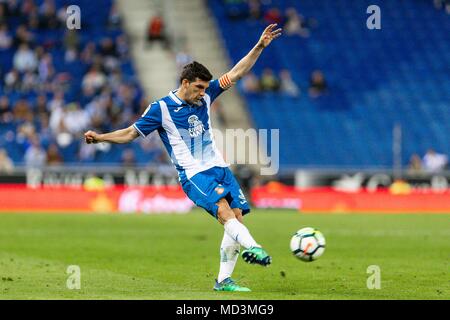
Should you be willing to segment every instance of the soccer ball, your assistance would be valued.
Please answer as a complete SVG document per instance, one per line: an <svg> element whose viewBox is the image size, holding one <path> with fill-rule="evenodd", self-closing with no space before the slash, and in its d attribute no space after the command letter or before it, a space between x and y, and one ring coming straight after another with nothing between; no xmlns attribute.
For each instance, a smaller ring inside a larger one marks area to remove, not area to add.
<svg viewBox="0 0 450 320"><path fill-rule="evenodd" d="M316 229L310 227L306 227L297 231L292 237L290 243L290 248L293 254L298 258L303 261L308 262L313 261L319 258L324 252L326 243L325 238L321 232Z"/></svg>

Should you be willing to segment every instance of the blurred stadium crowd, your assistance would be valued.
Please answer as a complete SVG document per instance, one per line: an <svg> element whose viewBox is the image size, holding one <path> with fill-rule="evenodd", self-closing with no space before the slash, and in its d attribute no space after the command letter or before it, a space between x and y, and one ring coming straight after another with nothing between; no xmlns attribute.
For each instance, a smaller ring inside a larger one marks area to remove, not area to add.
<svg viewBox="0 0 450 320"><path fill-rule="evenodd" d="M47 0L41 1L27 0L23 1L9 0L0 2L0 77L0 146L13 162L30 166L57 165L68 163L92 165L98 162L131 165L166 161L160 145L153 139L141 139L130 146L96 146L83 144L80 137L88 127L101 132L122 128L129 125L144 111L148 104L137 81L130 55L129 42L121 27L121 19L113 2L109 0L99 0L94 7L81 0L83 19L82 30L66 28L67 8L70 2Z"/></svg>
<svg viewBox="0 0 450 320"><path fill-rule="evenodd" d="M443 170L448 164L450 117L448 107L450 83L446 69L450 63L448 1L438 0L426 2L383 2L383 31L368 31L356 12L364 14L369 1L363 0L349 10L346 1L326 1L320 4L312 0L299 1L285 0L213 0L205 2L216 21L233 64L247 52L266 24L277 23L284 28L284 36L263 55L253 71L239 83L238 88L245 99L255 128L282 128L284 134L280 138L281 166L285 168L302 166L385 167L392 166L392 127L399 123L403 129L403 148L402 163L418 170ZM108 131L128 126L146 109L148 102L137 80L130 54L129 43L116 6L112 0L99 0L94 7L86 0L76 2L83 8L83 26L81 30L68 30L66 26L66 9L70 3L65 0L0 0L0 150L0 158L10 158L12 163L36 166L75 163L85 165L107 164L142 165L168 162L155 134L148 139L138 139L130 145L85 145L80 138L84 130ZM154 41L161 41L165 49L173 52L179 68L193 59L189 51L174 44L165 29L164 12L160 16L150 17L146 36L150 47Z"/></svg>

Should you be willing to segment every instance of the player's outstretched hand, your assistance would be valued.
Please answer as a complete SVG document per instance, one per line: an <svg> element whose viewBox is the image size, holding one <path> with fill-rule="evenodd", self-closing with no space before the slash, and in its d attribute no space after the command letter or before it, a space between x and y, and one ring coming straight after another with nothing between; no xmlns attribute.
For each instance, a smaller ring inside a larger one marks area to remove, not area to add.
<svg viewBox="0 0 450 320"><path fill-rule="evenodd" d="M84 134L85 140L86 144L97 143L99 142L98 139L99 134L93 131L88 131Z"/></svg>
<svg viewBox="0 0 450 320"><path fill-rule="evenodd" d="M265 48L269 45L272 41L280 36L283 28L279 28L275 30L273 29L278 25L276 24L270 24L270 25L266 27L259 40L258 45L260 45Z"/></svg>

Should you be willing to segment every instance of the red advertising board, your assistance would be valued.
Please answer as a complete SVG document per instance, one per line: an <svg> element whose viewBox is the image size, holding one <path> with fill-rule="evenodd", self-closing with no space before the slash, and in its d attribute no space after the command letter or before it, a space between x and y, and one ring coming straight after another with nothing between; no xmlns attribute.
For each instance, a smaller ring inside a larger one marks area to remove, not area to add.
<svg viewBox="0 0 450 320"><path fill-rule="evenodd" d="M23 212L27 213L38 212L72 213L90 213L94 212L105 213L186 213L190 211L194 204L187 198L182 190L179 186L155 186L128 188L122 187L88 189L80 187L50 187L28 188L24 185L0 185L0 212Z"/></svg>
<svg viewBox="0 0 450 320"><path fill-rule="evenodd" d="M300 189L291 186L287 186L277 183L270 183L265 186L254 188L251 193L251 198L255 207L260 208L294 208L299 210L304 213L408 213L450 213L450 190L446 190L434 191L430 189L388 188L380 189L372 191L362 188L358 191L348 192L337 190L331 187Z"/></svg>
<svg viewBox="0 0 450 320"><path fill-rule="evenodd" d="M146 214L155 213L188 213L194 206L193 202L187 198L180 186L117 187L88 189L80 187L49 187L29 188L24 185L0 185L0 212L21 212L28 213L39 212L70 213L142 213ZM334 189L330 187L301 189L276 183L271 183L265 186L253 188L251 192L251 200L255 208L287 208L296 209L303 213L450 213L450 190L435 191L428 189L396 191L388 188L371 191L364 189L352 192L347 192Z"/></svg>

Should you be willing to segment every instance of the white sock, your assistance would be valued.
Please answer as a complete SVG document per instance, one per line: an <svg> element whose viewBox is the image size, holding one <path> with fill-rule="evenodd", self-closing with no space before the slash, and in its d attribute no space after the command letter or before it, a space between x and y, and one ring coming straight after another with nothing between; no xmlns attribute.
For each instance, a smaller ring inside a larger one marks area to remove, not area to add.
<svg viewBox="0 0 450 320"><path fill-rule="evenodd" d="M217 281L220 283L221 282L232 275L234 269L239 255L240 247L239 243L234 240L225 232L222 241L220 251L220 268L218 277Z"/></svg>
<svg viewBox="0 0 450 320"><path fill-rule="evenodd" d="M235 218L229 220L224 224L225 232L233 239L245 248L248 249L251 247L260 247L253 238L247 228Z"/></svg>

